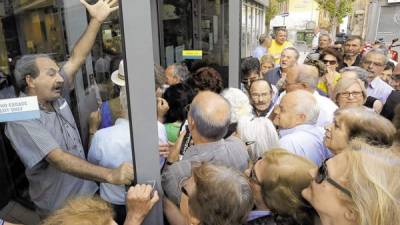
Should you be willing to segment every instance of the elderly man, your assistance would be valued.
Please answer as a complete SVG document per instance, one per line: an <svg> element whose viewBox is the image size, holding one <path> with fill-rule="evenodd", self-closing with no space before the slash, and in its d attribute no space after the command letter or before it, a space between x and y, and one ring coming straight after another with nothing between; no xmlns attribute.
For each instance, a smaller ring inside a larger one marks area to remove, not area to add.
<svg viewBox="0 0 400 225"><path fill-rule="evenodd" d="M301 64L292 69L288 74L285 87L286 91L282 93L276 103L278 104L284 95L293 91L299 90L303 90L307 91L312 94L315 98L320 111L317 121L317 126L323 127L333 121L333 117L334 113L338 107L330 99L319 94L316 87L319 79L318 72L314 66L306 65Z"/></svg>
<svg viewBox="0 0 400 225"><path fill-rule="evenodd" d="M281 54L283 51L284 49L294 46L289 42L287 40L287 30L283 28L278 28L275 33L275 39L273 39L270 46L268 50L270 55L271 54L274 58L275 60L275 64L279 64L281 59Z"/></svg>
<svg viewBox="0 0 400 225"><path fill-rule="evenodd" d="M317 49L306 56L304 63L309 62L313 60L319 60L321 52L332 44L332 41L330 35L327 33L321 33L319 36Z"/></svg>
<svg viewBox="0 0 400 225"><path fill-rule="evenodd" d="M266 81L264 80L255 80L251 85L249 90L251 103L253 107L253 111L256 116L259 117L268 117L273 107L272 99L274 95L271 85Z"/></svg>
<svg viewBox="0 0 400 225"><path fill-rule="evenodd" d="M390 120L392 120L394 116L396 107L400 104L400 64L397 64L393 71L393 73L391 79L389 80L390 84L394 89L388 97L386 103L385 103L381 112L381 115Z"/></svg>
<svg viewBox="0 0 400 225"><path fill-rule="evenodd" d="M119 7L113 6L114 2L98 1L94 6L82 1L92 17L86 31L74 48L70 58L61 70L55 62L46 55L30 55L24 56L17 62L14 73L19 87L22 92L20 96L37 96L40 107L40 119L11 122L7 124L5 133L10 140L26 168L26 175L30 184L30 196L35 204L40 215L44 216L61 207L68 198L79 196L92 196L98 188L95 182L88 180L118 184L130 184L133 178L133 168L131 164L125 163L114 169L99 167L87 162L78 129L69 106L64 97L68 95L73 86L74 79L77 71L85 60L92 47L101 24L111 12L115 11Z"/></svg>
<svg viewBox="0 0 400 225"><path fill-rule="evenodd" d="M299 58L299 54L298 50L292 47L288 48L284 49L281 55L281 57L280 66L271 70L264 75L264 79L268 81L271 85L275 85L279 91L282 87L285 81L287 73L296 65Z"/></svg>
<svg viewBox="0 0 400 225"><path fill-rule="evenodd" d="M363 40L361 36L357 36L355 35L347 38L344 44L344 54L342 67L356 66L360 66L362 56L360 55L363 45Z"/></svg>
<svg viewBox="0 0 400 225"><path fill-rule="evenodd" d="M317 165L321 165L324 160L330 156L330 152L325 148L323 143L324 133L325 133L323 128L316 125L320 111L316 100L311 93L303 90L296 90L285 95L276 110L277 114L274 119L274 123L279 126L280 144L281 147L293 153L304 157L316 163Z"/></svg>
<svg viewBox="0 0 400 225"><path fill-rule="evenodd" d="M380 100L384 104L389 96L394 89L388 84L381 79L380 76L383 72L388 59L387 58L384 51L381 49L371 49L367 53L362 60L362 67L368 71L369 75L368 79L369 81L369 85L367 89L367 94Z"/></svg>
<svg viewBox="0 0 400 225"><path fill-rule="evenodd" d="M205 91L199 93L194 99L189 110L188 117L188 127L194 144L184 153L181 161L179 161L179 152L183 137L182 134L177 143L179 143L172 147L162 174L162 182L163 188L166 194L175 204L179 203L181 192L179 185L184 179L191 176L191 162L204 162L217 163L244 171L247 167L247 161L249 158L245 145L237 138L232 136L224 140L223 138L228 131L231 113L229 103L221 96L209 91Z"/></svg>
<svg viewBox="0 0 400 225"><path fill-rule="evenodd" d="M166 79L166 83L171 86L172 85L180 83L187 79L187 77L189 74L188 67L187 69L186 65L179 63L175 63L168 66L165 71Z"/></svg>

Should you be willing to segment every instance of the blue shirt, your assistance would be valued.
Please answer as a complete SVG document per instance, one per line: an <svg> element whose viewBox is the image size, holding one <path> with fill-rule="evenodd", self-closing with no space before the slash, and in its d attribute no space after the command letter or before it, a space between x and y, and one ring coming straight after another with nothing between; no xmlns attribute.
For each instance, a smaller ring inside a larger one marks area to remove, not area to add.
<svg viewBox="0 0 400 225"><path fill-rule="evenodd" d="M268 53L267 49L261 46L257 46L254 51L252 55L254 57L258 59L259 59L264 55Z"/></svg>
<svg viewBox="0 0 400 225"><path fill-rule="evenodd" d="M369 97L370 96L377 98L379 100L380 100L384 105L388 97L394 89L384 81L378 76L376 77L375 77L369 85L367 89L367 93Z"/></svg>
<svg viewBox="0 0 400 225"><path fill-rule="evenodd" d="M302 156L314 162L317 166L321 165L324 160L331 156L330 151L325 147L323 143L324 133L325 133L323 128L318 126L307 124L302 124L304 125L299 125L293 128L287 129L282 129L279 131L280 139L280 146L285 149L297 155Z"/></svg>
<svg viewBox="0 0 400 225"><path fill-rule="evenodd" d="M125 162L132 163L132 153L130 139L130 134L129 121L126 119L116 119L115 125L104 129L98 130L93 137L88 156L88 162L108 168L116 168ZM106 183L100 183L100 194L101 198L113 204L124 205L125 203L125 194L126 190L124 185L117 185Z"/></svg>

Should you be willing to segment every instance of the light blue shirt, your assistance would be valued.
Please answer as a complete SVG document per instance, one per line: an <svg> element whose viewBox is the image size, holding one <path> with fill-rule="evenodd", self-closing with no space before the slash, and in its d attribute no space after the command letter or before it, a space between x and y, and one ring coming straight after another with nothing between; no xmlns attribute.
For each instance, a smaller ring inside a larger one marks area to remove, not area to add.
<svg viewBox="0 0 400 225"><path fill-rule="evenodd" d="M93 137L88 156L88 162L108 168L116 168L125 162L132 163L132 153L130 139L130 135L129 120L120 118L116 120L115 125L101 130L97 131ZM125 205L125 194L126 190L124 185L115 185L107 183L100 183L100 194L101 198L113 204L121 205Z"/></svg>
<svg viewBox="0 0 400 225"><path fill-rule="evenodd" d="M254 51L252 55L254 57L258 59L259 59L264 55L268 53L267 49L261 46L257 46Z"/></svg>
<svg viewBox="0 0 400 225"><path fill-rule="evenodd" d="M279 131L280 139L280 146L285 149L295 154L306 158L314 162L317 166L321 165L324 160L328 158L332 155L328 149L323 145L324 133L325 133L323 128L318 126L307 124L303 124L290 129L282 129Z"/></svg>
<svg viewBox="0 0 400 225"><path fill-rule="evenodd" d="M377 98L379 100L384 104L385 104L386 100L393 90L393 88L379 77L378 75L377 77L375 77L369 85L367 89L367 93L369 97L370 96Z"/></svg>

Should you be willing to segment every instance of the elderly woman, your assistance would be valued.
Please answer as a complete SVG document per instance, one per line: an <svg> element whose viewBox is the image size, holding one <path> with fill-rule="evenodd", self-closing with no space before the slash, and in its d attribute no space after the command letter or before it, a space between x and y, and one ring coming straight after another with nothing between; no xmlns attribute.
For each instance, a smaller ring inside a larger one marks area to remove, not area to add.
<svg viewBox="0 0 400 225"><path fill-rule="evenodd" d="M276 130L272 122L268 118L264 117L259 117L247 116L241 118L238 123L237 134L246 145L248 147L250 159L253 161L257 160L260 157L268 150L274 148L279 147L279 138Z"/></svg>
<svg viewBox="0 0 400 225"><path fill-rule="evenodd" d="M326 131L324 141L325 146L334 154L338 154L346 149L350 141L355 138L363 138L369 145L378 146L382 145L390 147L393 143L395 138L396 130L391 122L383 117L363 108L347 108L343 109L340 109L335 112L333 123L325 127Z"/></svg>
<svg viewBox="0 0 400 225"><path fill-rule="evenodd" d="M342 79L347 78L360 79L363 83L363 84L366 90L367 89L369 84L368 78L369 76L369 72L362 68L355 66L349 66L351 67L346 67L340 70L341 76ZM381 101L371 96L367 96L364 105L365 106L369 108L372 108L375 112L379 114L382 111L383 105Z"/></svg>
<svg viewBox="0 0 400 225"><path fill-rule="evenodd" d="M319 169L310 171L314 178L309 187L303 190L302 194L306 200L310 202L319 215L323 225L396 225L400 224L400 182L397 181L400 176L400 159L391 151L371 151L366 149L359 151L346 151L324 162Z"/></svg>
<svg viewBox="0 0 400 225"><path fill-rule="evenodd" d="M311 206L302 198L301 191L308 186L312 179L308 171L317 168L314 163L302 157L289 152L283 149L274 149L265 153L262 159L258 160L248 174L252 186L256 210L275 214L275 218L280 218L280 220L275 220L276 224L281 224L280 221L285 221L285 224L295 225L302 224L312 225L315 213ZM254 223L251 221L246 224L271 224L269 223ZM263 219L268 221L268 216Z"/></svg>
<svg viewBox="0 0 400 225"><path fill-rule="evenodd" d="M332 98L334 102L338 105L339 108L357 107L361 107L363 106L365 102L367 97L367 93L363 83L360 79L354 78L343 78L338 81L338 82L335 87Z"/></svg>
<svg viewBox="0 0 400 225"><path fill-rule="evenodd" d="M337 82L340 78L341 77L337 70L340 65L342 58L341 54L336 50L333 48L328 47L323 50L321 54L319 59L325 64L326 68L326 74L325 74L321 77L319 82L317 86L319 90L323 91L323 92L329 96L332 96L333 90Z"/></svg>
<svg viewBox="0 0 400 225"><path fill-rule="evenodd" d="M180 205L185 218L184 219L181 213L174 204L167 200L164 200L164 209L170 224L197 224L220 225L239 225L245 223L248 215L253 205L253 200L252 191L248 180L244 175L237 171L223 166L214 165L206 163L202 163L199 165L194 165L192 171L192 176L180 182L180 187L183 192Z"/></svg>
<svg viewBox="0 0 400 225"><path fill-rule="evenodd" d="M237 129L237 125L240 118L246 116L251 116L252 114L252 107L250 103L250 101L248 97L244 92L239 89L235 88L228 88L224 90L223 90L221 94L225 99L229 102L231 111L231 119L230 124L227 135L224 137L226 138L232 135Z"/></svg>

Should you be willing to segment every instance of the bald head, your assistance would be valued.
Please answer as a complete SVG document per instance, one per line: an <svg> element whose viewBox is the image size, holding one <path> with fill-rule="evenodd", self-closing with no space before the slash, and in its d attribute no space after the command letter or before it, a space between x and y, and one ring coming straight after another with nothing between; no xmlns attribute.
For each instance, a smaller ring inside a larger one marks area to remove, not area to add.
<svg viewBox="0 0 400 225"><path fill-rule="evenodd" d="M191 105L191 109L189 113L190 118L193 120L195 126L194 129L203 137L209 140L218 140L225 136L227 132L230 121L230 115L231 115L229 103L221 96L213 92L207 91L203 91L198 94L194 99Z"/></svg>
<svg viewBox="0 0 400 225"><path fill-rule="evenodd" d="M297 90L286 94L282 99L280 103L279 108L277 115L274 120L274 123L278 125L281 128L285 129L289 129L297 126L303 124L314 124L317 122L319 114L319 108L315 98L310 92L303 90Z"/></svg>
<svg viewBox="0 0 400 225"><path fill-rule="evenodd" d="M318 69L314 66L302 64L298 64L300 65L297 65L287 73L287 83L286 90L287 92L291 92L297 90L306 90L310 92L314 92L316 90L319 78L319 76Z"/></svg>

